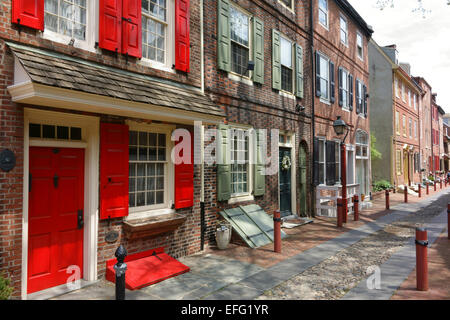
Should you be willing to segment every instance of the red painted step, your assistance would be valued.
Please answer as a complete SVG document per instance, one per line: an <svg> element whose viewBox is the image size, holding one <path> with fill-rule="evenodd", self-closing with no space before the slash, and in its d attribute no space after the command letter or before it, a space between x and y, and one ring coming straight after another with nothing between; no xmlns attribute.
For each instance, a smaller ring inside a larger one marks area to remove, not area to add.
<svg viewBox="0 0 450 320"><path fill-rule="evenodd" d="M126 257L125 262L127 265L126 278L126 288L130 290L136 290L160 282L164 280L190 271L190 268L164 253L164 248L159 248L137 253ZM114 266L118 260L112 259L106 262L106 278L108 281L115 282L115 275Z"/></svg>

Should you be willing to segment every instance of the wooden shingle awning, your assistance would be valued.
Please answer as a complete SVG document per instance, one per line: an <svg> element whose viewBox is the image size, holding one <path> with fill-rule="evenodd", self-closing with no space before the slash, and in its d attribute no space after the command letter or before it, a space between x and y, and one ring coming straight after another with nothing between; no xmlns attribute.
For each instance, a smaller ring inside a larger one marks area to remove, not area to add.
<svg viewBox="0 0 450 320"><path fill-rule="evenodd" d="M111 114L160 120L184 120L184 122L200 121L216 123L220 122L225 116L224 110L215 104L197 88L168 80L160 79L88 61L83 59L45 50L7 42L15 58L15 64L14 85L7 87L14 102L50 106L82 111Z"/></svg>

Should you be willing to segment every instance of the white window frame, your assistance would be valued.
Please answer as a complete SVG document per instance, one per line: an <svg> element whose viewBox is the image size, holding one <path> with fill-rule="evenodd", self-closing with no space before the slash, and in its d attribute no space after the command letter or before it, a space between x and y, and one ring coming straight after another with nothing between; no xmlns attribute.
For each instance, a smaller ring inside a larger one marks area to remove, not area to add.
<svg viewBox="0 0 450 320"><path fill-rule="evenodd" d="M319 172L317 173L318 177L319 180L320 176L319 174L320 170L320 166L323 166L323 181L319 181L319 185L322 186L326 186L326 137L317 137L318 139L318 146L320 149L320 143L324 144L323 145L322 147L323 157L323 162L320 162L320 152L319 155L318 159L319 167Z"/></svg>
<svg viewBox="0 0 450 320"><path fill-rule="evenodd" d="M414 94L413 96L414 110L417 111L417 94Z"/></svg>
<svg viewBox="0 0 450 320"><path fill-rule="evenodd" d="M348 22L347 18L343 15L341 13L340 18L340 35L341 43L348 47ZM345 34L345 41L343 41L342 36L342 32L346 33ZM345 31L343 28L343 23L342 25L343 20L345 23Z"/></svg>
<svg viewBox="0 0 450 320"><path fill-rule="evenodd" d="M370 138L369 134L365 131L360 129L358 129L356 133L356 137L358 134L358 133L362 133L366 135L367 140L367 144L364 144L357 141L357 139L355 139L355 158L358 160L367 160L369 159L370 149ZM358 155L356 151L358 146L362 148L360 149L363 150L363 148L367 148L367 154L366 156L360 155Z"/></svg>
<svg viewBox="0 0 450 320"><path fill-rule="evenodd" d="M407 124L406 115L403 114L402 116L403 132L403 136L406 137L407 137Z"/></svg>
<svg viewBox="0 0 450 320"><path fill-rule="evenodd" d="M350 93L349 76L350 74L348 70L342 67L341 66L343 82L344 83L346 84L346 89L343 88L345 87L342 87L343 91L343 98L345 95L346 99L346 103L345 105L343 101L343 109L347 111L350 111Z"/></svg>
<svg viewBox="0 0 450 320"><path fill-rule="evenodd" d="M98 1L92 0L87 0L86 11L86 29L85 40L81 40L75 39L73 46L80 49L92 52L96 52L95 45L96 40L97 42L98 26ZM44 39L68 45L71 41L72 37L68 36L46 29L44 25L44 31L40 31L41 37Z"/></svg>
<svg viewBox="0 0 450 320"><path fill-rule="evenodd" d="M358 31L356 34L356 51L357 55L360 60L364 61L364 40L362 34ZM361 40L361 56L359 53L358 36Z"/></svg>
<svg viewBox="0 0 450 320"><path fill-rule="evenodd" d="M249 57L249 61L253 61L253 39L252 35L253 23L253 15L249 12L233 3L230 3L230 7L231 6L238 11L247 16L248 20L248 41ZM230 63L230 70L228 73L229 78L237 81L241 81L241 80L245 83L249 85L253 85L252 76L254 71L250 70L248 76L240 74L231 70L231 60ZM231 17L230 20L229 26L230 30L230 59L233 60L233 55L231 47L231 42L235 42L231 38ZM242 46L242 44L238 44Z"/></svg>
<svg viewBox="0 0 450 320"><path fill-rule="evenodd" d="M399 111L396 111L395 116L396 133L397 135L401 135L400 124L400 115Z"/></svg>
<svg viewBox="0 0 450 320"><path fill-rule="evenodd" d="M406 103L406 92L404 83L403 80L401 84L402 86L402 91L401 93L402 97L402 101Z"/></svg>
<svg viewBox="0 0 450 320"><path fill-rule="evenodd" d="M360 99L361 103L361 108L358 114L358 116L360 116L364 118L364 103L365 99L364 94L364 85L365 85L361 80L357 78L355 84L355 89L357 85L358 86L359 92L359 97L356 95L355 94L356 99L356 103L360 102L359 101Z"/></svg>
<svg viewBox="0 0 450 320"><path fill-rule="evenodd" d="M175 5L174 0L166 0L166 22L162 21L155 17L148 15L148 18L154 20L158 22L166 25L165 40L165 63L161 63L157 61L152 60L143 57L138 63L151 68L157 69L168 72L174 73L176 72L173 67L175 63ZM144 13L142 10L142 14L144 17Z"/></svg>
<svg viewBox="0 0 450 320"><path fill-rule="evenodd" d="M395 92L395 96L398 98L400 98L399 91L400 91L399 86L399 81L397 77L396 76L394 82Z"/></svg>
<svg viewBox="0 0 450 320"><path fill-rule="evenodd" d="M292 74L292 91L288 91L281 89L280 92L282 92L286 93L291 96L294 95L296 85L295 78L295 67L296 69L295 60L295 55L294 48L295 42L291 40L287 37L280 33L280 37L289 42L290 42L291 46L291 65L290 69ZM280 61L282 60L281 57L283 55L283 51L281 49L281 39L280 40ZM279 83L282 83L282 78L281 76L281 82ZM282 67L284 65L280 63ZM289 67L284 66L288 69Z"/></svg>
<svg viewBox="0 0 450 320"><path fill-rule="evenodd" d="M319 75L321 80L326 80L327 84L327 91L328 95L327 97L323 97L321 92L320 101L329 104L330 102L331 93L330 90L330 60L327 56L320 52L318 52L320 57L320 59L322 59L326 60L327 64L326 62L327 67L326 70L326 78L322 77L322 74ZM321 62L320 60L319 63ZM322 84L321 87L322 89Z"/></svg>
<svg viewBox="0 0 450 320"><path fill-rule="evenodd" d="M172 207L174 203L174 189L175 181L174 183L175 168L171 158L171 152L174 146L174 142L171 139L171 134L176 127L173 125L153 124L139 123L127 119L126 123L129 127L129 131L143 131L153 133L161 133L166 134L166 160L164 186L164 203L155 205L135 207L129 207L129 214L126 219L132 220L130 219L151 217L174 212L176 211Z"/></svg>
<svg viewBox="0 0 450 320"><path fill-rule="evenodd" d="M283 1L279 0L278 1L279 3L286 8L291 11L293 12L291 13L295 13L294 6L295 0L291 0L291 6L286 5Z"/></svg>
<svg viewBox="0 0 450 320"><path fill-rule="evenodd" d="M254 192L252 163L254 163L254 142L250 133L249 138L248 149L249 161L248 168L247 181L248 191L244 193L236 194L232 193L230 199L228 200L228 204L233 204L241 202L250 201L254 201L253 190ZM249 131L254 130L253 127L245 125L237 124L229 124L230 146L230 153L231 151L231 143L234 143L231 139L232 135L230 130L240 130ZM231 173L231 163L230 165L230 175ZM254 131L253 134L257 134Z"/></svg>
<svg viewBox="0 0 450 320"><path fill-rule="evenodd" d="M408 91L408 105L411 106L412 106L411 94L411 90L409 88Z"/></svg>
<svg viewBox="0 0 450 320"><path fill-rule="evenodd" d="M417 132L417 129L418 123L416 119L414 122L414 136L416 140L418 136Z"/></svg>
<svg viewBox="0 0 450 320"><path fill-rule="evenodd" d="M333 139L332 142L333 140L336 144L336 148L338 155L338 161L336 164L336 165L338 168L338 176L335 182L335 185L341 185L341 149L340 151L341 140L337 139Z"/></svg>
<svg viewBox="0 0 450 320"><path fill-rule="evenodd" d="M413 136L413 130L412 126L413 128L413 123L412 118L409 118L409 137L412 138Z"/></svg>
<svg viewBox="0 0 450 320"><path fill-rule="evenodd" d="M326 10L325 12L323 8L321 8L320 4L320 0L319 0L318 5L318 20L319 24L325 28L327 30L328 30L329 22L329 7L328 0L323 0L326 2L327 6ZM323 12L325 14L326 18L326 25L323 24L320 20L320 12Z"/></svg>

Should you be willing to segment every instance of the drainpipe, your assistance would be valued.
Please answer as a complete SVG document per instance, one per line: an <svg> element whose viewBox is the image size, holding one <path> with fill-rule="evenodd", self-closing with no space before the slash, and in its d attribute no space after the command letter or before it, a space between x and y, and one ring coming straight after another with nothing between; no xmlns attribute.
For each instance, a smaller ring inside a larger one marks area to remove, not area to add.
<svg viewBox="0 0 450 320"><path fill-rule="evenodd" d="M315 78L314 55L314 31L313 8L313 0L310 0L310 48L311 52L310 56L311 62L311 80L312 78L311 87L311 92L312 102L311 106L312 110L311 112L312 142L312 150L314 150L315 125ZM316 203L315 198L316 188L314 184L314 172L312 172L311 177L311 185L313 190L312 205L313 210L312 211L312 217L315 217L315 207ZM314 163L315 159L314 156L314 152L312 152L312 168L314 168Z"/></svg>
<svg viewBox="0 0 450 320"><path fill-rule="evenodd" d="M201 51L200 56L201 62L200 69L201 67L200 73L201 71L201 93L204 94L204 86L205 88L204 81L204 24L203 9L204 11L203 4L203 0L200 0L200 35Z"/></svg>

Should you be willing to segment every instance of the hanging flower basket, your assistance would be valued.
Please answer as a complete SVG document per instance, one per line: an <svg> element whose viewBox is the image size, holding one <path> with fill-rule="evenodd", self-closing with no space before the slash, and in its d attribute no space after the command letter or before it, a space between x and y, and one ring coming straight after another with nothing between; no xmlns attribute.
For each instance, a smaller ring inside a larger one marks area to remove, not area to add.
<svg viewBox="0 0 450 320"><path fill-rule="evenodd" d="M282 170L285 171L289 170L291 167L291 160L289 156L285 155L282 160L281 165Z"/></svg>

